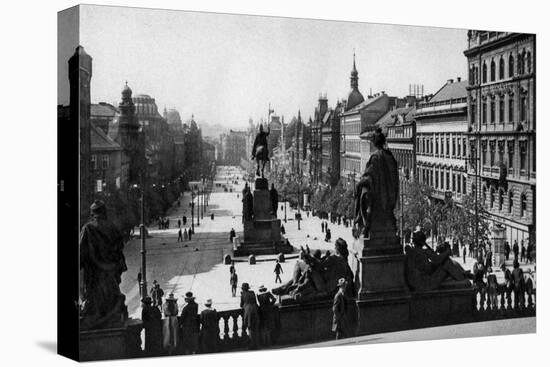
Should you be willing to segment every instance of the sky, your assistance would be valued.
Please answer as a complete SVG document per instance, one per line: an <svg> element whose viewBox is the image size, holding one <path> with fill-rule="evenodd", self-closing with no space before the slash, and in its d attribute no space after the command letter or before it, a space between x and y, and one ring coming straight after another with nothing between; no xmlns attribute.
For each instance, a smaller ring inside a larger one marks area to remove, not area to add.
<svg viewBox="0 0 550 367"><path fill-rule="evenodd" d="M93 59L93 73L91 83L91 102L119 103L125 80L135 94L147 94L155 98L158 108L176 108L185 121L193 114L197 121L237 128L247 126L250 117L255 121L266 119L269 103L277 115L284 115L287 122L300 110L303 118L312 117L320 93L327 93L329 107L334 107L338 99L346 98L350 88L350 76L354 51L359 75L359 89L365 97L369 94L384 91L389 95L402 97L408 94L409 84L424 84L424 93L435 93L448 79L465 78L467 67L463 52L466 47L467 30L455 29L269 17L84 5L80 11L80 43ZM58 104L68 104L67 61L75 47L59 48L58 73Z"/></svg>

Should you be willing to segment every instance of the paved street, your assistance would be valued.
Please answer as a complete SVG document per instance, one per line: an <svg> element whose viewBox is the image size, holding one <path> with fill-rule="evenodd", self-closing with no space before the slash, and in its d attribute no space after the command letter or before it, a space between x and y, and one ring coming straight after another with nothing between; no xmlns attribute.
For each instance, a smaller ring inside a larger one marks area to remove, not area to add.
<svg viewBox="0 0 550 367"><path fill-rule="evenodd" d="M195 234L191 241L177 242L177 220L186 215L188 219L187 228L190 226L191 212L189 204L191 200L190 192L186 192L181 201L180 207L174 206L168 216L170 220L170 229L160 230L155 226L149 227L149 233L152 238L147 239L147 272L148 290L153 280L157 280L167 295L172 291L182 306L185 292L193 291L200 306L207 298L212 298L216 309L221 310L239 308L239 297L232 297L229 284L229 273L228 266L222 264L223 255L230 253L232 246L229 242L229 230L233 227L242 238L242 213L241 192L243 188L242 171L235 167L219 167L208 207L199 226L195 226ZM341 237L351 244L353 240L351 229L341 225L328 224L332 234L332 242L324 242L324 235L321 231L321 220L317 217L302 215L301 230L297 230L297 223L294 219L294 211L287 205L287 223L283 223L286 230L286 236L295 248L308 244L311 249L332 250L336 239ZM139 315L140 310L139 291L136 277L141 263L140 240L136 239L129 242L124 250L129 271L123 274L121 289L126 295L130 315ZM274 266L273 256L260 256L257 264L252 266L247 263L246 258L238 258L235 266L239 279L239 284L247 281L256 292L260 285L264 285L270 289L275 287L273 270ZM283 281L287 280L296 260L291 259L283 264ZM467 269L472 269L474 259L467 257L466 264L462 264L462 259L455 258ZM284 220L284 211L280 211L281 203L278 212L278 218ZM498 281L503 282L502 272L497 271ZM238 184L233 184L233 177L238 177ZM211 212L215 215L215 220L210 219ZM216 183L223 185L216 188ZM229 190L224 192L224 186Z"/></svg>

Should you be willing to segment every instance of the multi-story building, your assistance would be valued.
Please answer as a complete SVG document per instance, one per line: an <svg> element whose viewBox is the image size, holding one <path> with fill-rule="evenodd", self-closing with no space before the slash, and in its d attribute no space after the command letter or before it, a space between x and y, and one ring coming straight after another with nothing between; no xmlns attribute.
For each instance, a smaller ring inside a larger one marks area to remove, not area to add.
<svg viewBox="0 0 550 367"><path fill-rule="evenodd" d="M184 172L185 158L185 137L188 132L188 126L183 123L178 110L174 109L165 110L164 111L164 117L167 122L173 141L173 153L174 155L172 160L173 164L173 175L180 175Z"/></svg>
<svg viewBox="0 0 550 367"><path fill-rule="evenodd" d="M334 109L329 109L328 113L323 117L321 128L321 182L329 185L334 186L338 183L340 175L340 116L344 109L345 101L338 101Z"/></svg>
<svg viewBox="0 0 550 367"><path fill-rule="evenodd" d="M322 181L322 168L323 154L322 131L323 125L327 123L331 115L332 111L329 110L328 106L328 102L326 94L319 94L318 105L315 109L314 113L314 117L311 124L311 141L310 145L311 153L311 163L310 161L312 183L316 184Z"/></svg>
<svg viewBox="0 0 550 367"><path fill-rule="evenodd" d="M414 117L415 111L415 107L414 103L409 103L404 107L395 107L387 113L377 122L377 126L383 129L385 134L388 148L392 152L398 163L400 180L413 180L416 170L416 156L415 145L416 127Z"/></svg>
<svg viewBox="0 0 550 367"><path fill-rule="evenodd" d="M508 242L535 241L536 221L536 99L535 78L536 74L535 35L503 32L475 31L471 29L468 33L468 48L463 52L467 58L469 74L467 93L469 120L470 155L473 161L468 170L469 180L469 192L477 192L482 202L489 212L489 220L505 227ZM476 182L481 190L476 190Z"/></svg>
<svg viewBox="0 0 550 367"><path fill-rule="evenodd" d="M226 165L230 165L241 166L241 159L247 160L248 156L246 149L247 131L242 131L230 130L226 137L226 144L225 142L226 149L224 158L224 162Z"/></svg>
<svg viewBox="0 0 550 367"><path fill-rule="evenodd" d="M468 124L467 119L467 82L457 78L456 82L451 79L431 97L417 105L414 117L416 121L416 173L420 183L430 186L434 189L434 197L441 200L451 197L460 203L462 196L467 193L467 183L466 160L468 154L467 139Z"/></svg>
<svg viewBox="0 0 550 367"><path fill-rule="evenodd" d="M108 136L103 130L91 123L91 157L90 168L94 184L93 189L94 192L101 192L106 190L111 191L126 186L128 177L123 175L129 171L128 167L122 167L122 150L121 146ZM127 165L128 161L123 163Z"/></svg>

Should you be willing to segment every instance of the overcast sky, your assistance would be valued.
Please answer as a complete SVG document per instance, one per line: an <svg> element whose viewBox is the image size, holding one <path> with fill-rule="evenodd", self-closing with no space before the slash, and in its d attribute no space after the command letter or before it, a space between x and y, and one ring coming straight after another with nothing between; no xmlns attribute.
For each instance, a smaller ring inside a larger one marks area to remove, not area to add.
<svg viewBox="0 0 550 367"><path fill-rule="evenodd" d="M96 6L82 6L80 16L80 43L93 58L93 74L91 84L92 102L119 103L121 90L126 80L134 93L148 94L155 98L160 111L165 107L178 109L185 120L194 114L196 120L236 127L246 126L249 116L256 121L267 116L268 104L287 121L301 109L303 118L312 116L320 92L326 93L331 107L337 99L346 98L350 87L349 79L354 49L359 77L359 88L363 95L384 91L388 94L402 97L407 94L409 83L423 84L425 93L436 92L448 79L466 76L466 59L462 52L466 46L466 30L266 17ZM61 56L59 70L62 85L70 51ZM59 104L68 104L68 88L60 88Z"/></svg>

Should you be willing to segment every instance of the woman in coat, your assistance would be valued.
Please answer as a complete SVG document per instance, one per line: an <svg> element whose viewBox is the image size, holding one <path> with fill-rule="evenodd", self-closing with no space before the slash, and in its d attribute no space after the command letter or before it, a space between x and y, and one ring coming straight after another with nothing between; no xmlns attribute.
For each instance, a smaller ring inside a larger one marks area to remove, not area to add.
<svg viewBox="0 0 550 367"><path fill-rule="evenodd" d="M243 322L242 326L243 330L247 330L249 337L250 342L249 347L251 349L256 349L258 345L258 338L260 318L259 317L259 310L258 306L256 302L256 296L254 292L250 290L249 284L245 282L246 283L242 283L241 288L242 289L240 306L243 310Z"/></svg>

